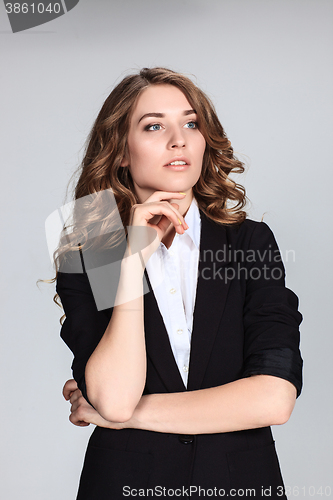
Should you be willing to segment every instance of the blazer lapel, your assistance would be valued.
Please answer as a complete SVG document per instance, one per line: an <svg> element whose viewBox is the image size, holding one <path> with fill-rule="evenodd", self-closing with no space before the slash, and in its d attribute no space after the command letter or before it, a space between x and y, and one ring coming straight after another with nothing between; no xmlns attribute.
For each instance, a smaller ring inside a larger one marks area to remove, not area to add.
<svg viewBox="0 0 333 500"><path fill-rule="evenodd" d="M145 275L150 291L144 295L144 317L146 344L146 350L148 355L156 370L159 374L169 392L184 392L186 388L184 384L174 357L170 343L168 334L154 294L151 286L147 272L145 270Z"/></svg>
<svg viewBox="0 0 333 500"><path fill-rule="evenodd" d="M218 328L223 312L226 300L230 282L225 280L224 268L228 262L228 245L225 227L219 225L207 218L200 210L201 221L200 256L198 280L194 312L188 384L187 390L195 390L200 389L205 373Z"/></svg>

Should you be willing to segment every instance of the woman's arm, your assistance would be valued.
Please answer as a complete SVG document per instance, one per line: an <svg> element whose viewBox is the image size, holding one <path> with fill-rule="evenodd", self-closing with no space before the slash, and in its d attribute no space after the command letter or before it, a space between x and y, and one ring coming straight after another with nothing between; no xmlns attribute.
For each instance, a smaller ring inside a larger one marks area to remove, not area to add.
<svg viewBox="0 0 333 500"><path fill-rule="evenodd" d="M189 392L165 394L154 394L142 397L130 421L125 423L125 427L132 427L160 432L167 432L185 434L195 434L229 432L281 424L285 423L289 419L295 403L296 395L296 389L291 383L281 378L265 375L257 375L247 378L238 380L221 386Z"/></svg>
<svg viewBox="0 0 333 500"><path fill-rule="evenodd" d="M142 280L143 270L139 255L135 254L124 259L121 265L121 272L116 299L116 303L109 323L103 336L88 361L85 370L85 377L87 393L89 400L99 413L109 420L126 421L131 415L131 407L136 406L143 392L146 374L146 359L143 320L143 289ZM132 289L134 298L130 301L126 295L127 291Z"/></svg>
<svg viewBox="0 0 333 500"><path fill-rule="evenodd" d="M138 253L131 255L129 251L128 256L122 260L120 278L112 316L104 334L88 361L85 370L85 379L88 399L96 409L101 416L108 420L123 422L130 418L141 397L144 388L146 377L146 358L144 328L143 299L143 286L142 282L144 267ZM183 199L185 194L156 192L143 203L133 208L131 226L152 227L157 231L158 238L150 245L142 251L143 261L146 262L160 242L171 223L178 233L183 234L187 226L182 215L178 211L178 206L163 200L175 198ZM150 221L155 215L159 221L153 226Z"/></svg>
<svg viewBox="0 0 333 500"><path fill-rule="evenodd" d="M126 423L110 422L102 418L81 396L80 390L70 394L68 390L69 382L65 383L64 394L66 399L70 399L72 404L70 420L77 425L83 425L84 422L115 429L134 428L159 432L186 434L196 434L228 432L283 424L288 420L294 407L296 396L296 388L288 381L277 377L266 375L257 375L239 380L221 386L189 392L147 395L142 397L131 418Z"/></svg>

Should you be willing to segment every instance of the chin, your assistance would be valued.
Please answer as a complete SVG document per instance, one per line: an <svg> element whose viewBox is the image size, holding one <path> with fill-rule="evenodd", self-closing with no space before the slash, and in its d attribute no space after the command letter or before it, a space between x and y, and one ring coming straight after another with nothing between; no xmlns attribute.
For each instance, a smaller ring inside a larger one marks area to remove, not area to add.
<svg viewBox="0 0 333 500"><path fill-rule="evenodd" d="M161 189L161 190L173 192L186 192L192 189L195 184L195 183L188 182L184 182L184 180L179 179L179 180L172 182L165 183L163 189Z"/></svg>

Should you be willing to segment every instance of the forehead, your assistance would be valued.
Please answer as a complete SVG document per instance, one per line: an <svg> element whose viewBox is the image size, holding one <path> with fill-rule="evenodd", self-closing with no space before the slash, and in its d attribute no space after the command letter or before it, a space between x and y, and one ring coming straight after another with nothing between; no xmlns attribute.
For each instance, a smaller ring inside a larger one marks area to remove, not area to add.
<svg viewBox="0 0 333 500"><path fill-rule="evenodd" d="M142 114L149 112L157 112L166 113L169 111L177 111L184 112L182 111L192 108L182 91L173 85L168 85L161 84L159 85L152 85L143 91L138 99L133 112L133 117Z"/></svg>

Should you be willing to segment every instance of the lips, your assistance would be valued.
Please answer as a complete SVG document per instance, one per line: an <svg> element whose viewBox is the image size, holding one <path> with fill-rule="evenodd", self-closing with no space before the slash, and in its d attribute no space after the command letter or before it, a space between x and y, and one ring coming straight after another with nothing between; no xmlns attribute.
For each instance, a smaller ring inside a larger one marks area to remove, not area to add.
<svg viewBox="0 0 333 500"><path fill-rule="evenodd" d="M184 156L177 156L179 157L175 157L171 159L170 159L168 163L163 166L167 167L185 167L189 165L190 165L190 163L189 159ZM171 165L169 164L174 162L184 162L187 164L185 165Z"/></svg>

